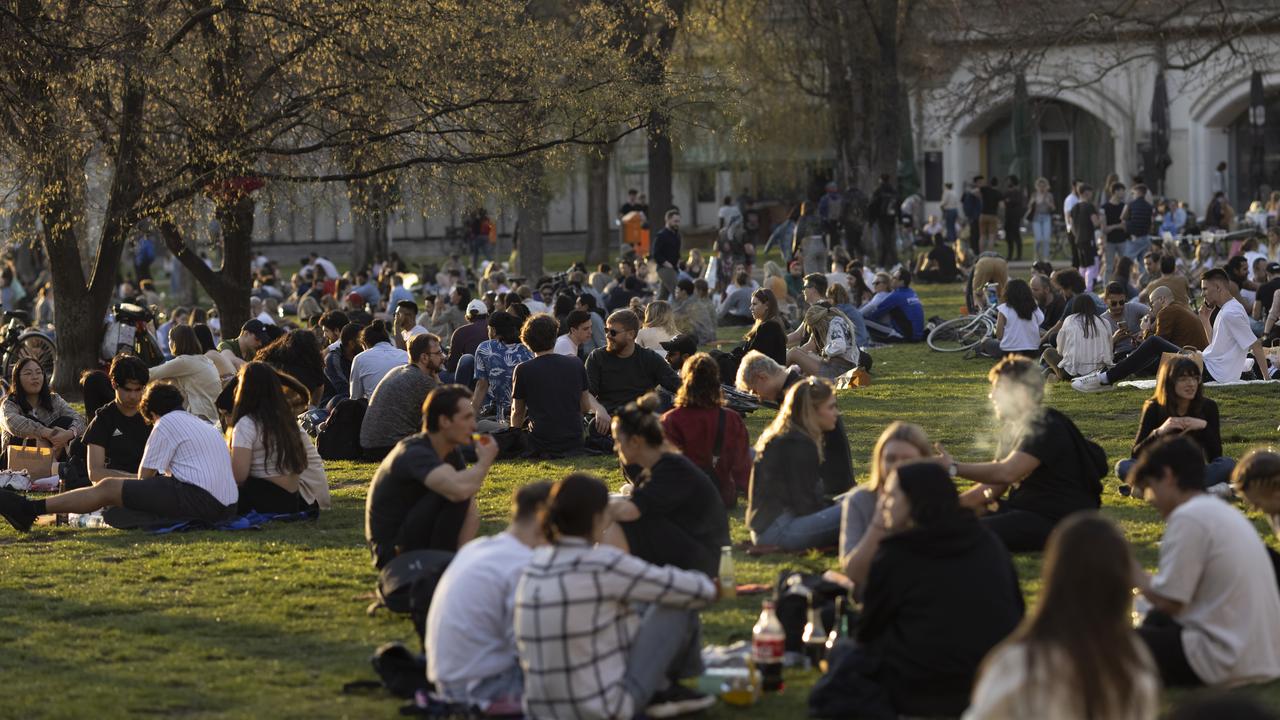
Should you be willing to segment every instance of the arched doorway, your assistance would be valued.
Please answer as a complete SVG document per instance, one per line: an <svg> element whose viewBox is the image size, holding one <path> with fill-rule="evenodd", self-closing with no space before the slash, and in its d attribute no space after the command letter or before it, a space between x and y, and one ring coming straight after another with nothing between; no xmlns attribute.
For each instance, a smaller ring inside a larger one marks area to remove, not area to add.
<svg viewBox="0 0 1280 720"><path fill-rule="evenodd" d="M1076 177L1099 187L1108 174L1115 170L1115 138L1106 123L1091 113L1073 104L1047 98L1033 98L1029 102L1031 136L1029 144L1029 171L1018 172L1019 164L1015 151L1012 107L1007 107L991 121L981 135L983 170L988 176L1003 177L1013 174L1019 175L1024 185L1028 187L1035 178L1043 176L1050 181L1051 190L1058 199L1069 193L1069 183Z"/></svg>
<svg viewBox="0 0 1280 720"><path fill-rule="evenodd" d="M1280 189L1280 92L1271 91L1266 98L1264 122L1261 137L1261 161L1259 182L1254 179L1251 166L1254 142L1248 106L1228 126L1230 140L1230 160L1228 170L1229 180L1228 195L1238 214L1247 211L1250 201L1257 199L1266 200L1265 194L1272 190Z"/></svg>

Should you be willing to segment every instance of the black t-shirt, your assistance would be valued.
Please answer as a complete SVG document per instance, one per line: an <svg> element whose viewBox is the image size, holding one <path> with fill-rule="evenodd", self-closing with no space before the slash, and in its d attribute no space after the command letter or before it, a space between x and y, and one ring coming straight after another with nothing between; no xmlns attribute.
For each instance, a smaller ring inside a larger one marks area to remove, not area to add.
<svg viewBox="0 0 1280 720"><path fill-rule="evenodd" d="M1280 277L1270 280L1260 286L1256 295L1257 300L1261 302L1262 306L1264 319L1270 311L1276 291L1280 288Z"/></svg>
<svg viewBox="0 0 1280 720"><path fill-rule="evenodd" d="M1091 202L1082 201L1072 208L1071 214L1073 230L1076 240L1076 244L1080 247L1093 247L1094 239L1097 229L1094 223L1093 216L1097 214L1097 211Z"/></svg>
<svg viewBox="0 0 1280 720"><path fill-rule="evenodd" d="M706 474L681 453L666 453L651 469L648 477L635 488L631 500L641 512L641 518L633 523L621 523L633 555L656 565L671 565L684 569L703 571L709 576L717 575L721 548L729 544L729 526L727 513L716 485Z"/></svg>
<svg viewBox="0 0 1280 720"><path fill-rule="evenodd" d="M1105 225L1109 226L1113 225L1120 224L1121 216L1124 209L1124 205L1117 203L1104 203L1101 207L1104 217ZM1117 244L1127 242L1128 235L1122 224L1120 227L1111 230L1106 233L1106 242L1110 244Z"/></svg>
<svg viewBox="0 0 1280 720"><path fill-rule="evenodd" d="M132 416L127 416L121 412L115 402L111 402L99 409L84 433L83 440L86 445L97 445L103 447L105 452L105 467L135 474L138 470L151 429L139 411Z"/></svg>
<svg viewBox="0 0 1280 720"><path fill-rule="evenodd" d="M982 202L981 213L987 215L997 215L999 204L1005 199L1004 194L994 187L988 186L984 186L980 188L979 194Z"/></svg>
<svg viewBox="0 0 1280 720"><path fill-rule="evenodd" d="M955 277L957 274L956 259L956 254L954 250L950 245L945 244L935 245L935 246L928 254L928 259L937 263L937 272L944 277Z"/></svg>
<svg viewBox="0 0 1280 720"><path fill-rule="evenodd" d="M516 366L513 375L512 400L524 400L532 439L536 448L542 452L555 454L571 452L583 446L583 433L581 403L582 392L588 389L587 375L583 363L575 357L551 353L537 356Z"/></svg>
<svg viewBox="0 0 1280 720"><path fill-rule="evenodd" d="M374 475L367 494L365 513L365 531L367 541L376 546L389 546L394 543L398 531L412 508L432 491L424 483L426 476L446 461L459 471L465 469L465 464L457 449L443 460L438 456L425 433L420 433L401 440L380 464Z"/></svg>
<svg viewBox="0 0 1280 720"><path fill-rule="evenodd" d="M1087 443L1069 418L1052 408L1047 408L1015 444L1014 449L1030 454L1041 462L1011 493L1005 505L1010 508L1032 512L1056 521L1075 511L1086 509L1097 509L1100 505L1100 488L1096 481L1105 470L1105 457L1100 472L1094 459L1085 455L1082 446Z"/></svg>

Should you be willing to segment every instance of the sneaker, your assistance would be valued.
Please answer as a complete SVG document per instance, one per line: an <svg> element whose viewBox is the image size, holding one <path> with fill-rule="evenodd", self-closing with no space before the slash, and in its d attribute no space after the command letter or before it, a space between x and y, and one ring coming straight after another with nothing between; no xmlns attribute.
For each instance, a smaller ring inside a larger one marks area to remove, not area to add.
<svg viewBox="0 0 1280 720"><path fill-rule="evenodd" d="M716 703L713 696L700 693L674 682L667 690L655 693L645 711L645 715L653 719L670 718L707 709Z"/></svg>
<svg viewBox="0 0 1280 720"><path fill-rule="evenodd" d="M1072 388L1078 391L1087 393L1108 391L1114 389L1112 384L1103 384L1101 381L1101 372L1097 371L1072 380Z"/></svg>
<svg viewBox="0 0 1280 720"><path fill-rule="evenodd" d="M0 490L0 515L20 532L28 532L36 519L36 515L30 508L25 498L6 490Z"/></svg>
<svg viewBox="0 0 1280 720"><path fill-rule="evenodd" d="M1121 483L1118 487L1118 492L1121 496L1128 497L1132 497L1132 490L1131 486L1126 483Z"/></svg>
<svg viewBox="0 0 1280 720"><path fill-rule="evenodd" d="M1211 495L1215 496L1228 501L1233 500L1235 496L1232 486L1226 482L1221 482L1206 488L1206 492Z"/></svg>

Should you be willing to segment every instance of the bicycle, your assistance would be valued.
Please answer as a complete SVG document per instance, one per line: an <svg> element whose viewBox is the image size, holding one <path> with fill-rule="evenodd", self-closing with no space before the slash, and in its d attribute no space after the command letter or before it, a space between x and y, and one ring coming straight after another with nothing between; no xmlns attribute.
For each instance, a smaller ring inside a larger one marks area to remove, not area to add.
<svg viewBox="0 0 1280 720"><path fill-rule="evenodd" d="M56 347L51 337L39 329L29 327L30 315L24 311L5 311L3 315L5 324L0 332L0 345L3 349L3 377L8 378L11 374L12 367L25 358L35 359L40 365L47 377L52 377L56 360Z"/></svg>
<svg viewBox="0 0 1280 720"><path fill-rule="evenodd" d="M979 315L963 316L942 322L932 329L925 340L932 350L939 352L958 352L968 350L978 345L988 338L994 336L996 323L997 287L995 283L986 284L987 306Z"/></svg>

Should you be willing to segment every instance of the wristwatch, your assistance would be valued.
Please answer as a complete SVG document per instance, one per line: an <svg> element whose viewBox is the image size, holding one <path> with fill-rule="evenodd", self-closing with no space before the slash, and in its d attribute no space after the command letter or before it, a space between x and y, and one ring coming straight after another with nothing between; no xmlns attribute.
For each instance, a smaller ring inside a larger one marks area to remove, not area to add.
<svg viewBox="0 0 1280 720"><path fill-rule="evenodd" d="M958 477L958 465L953 461L948 468L949 476L953 479Z"/></svg>

